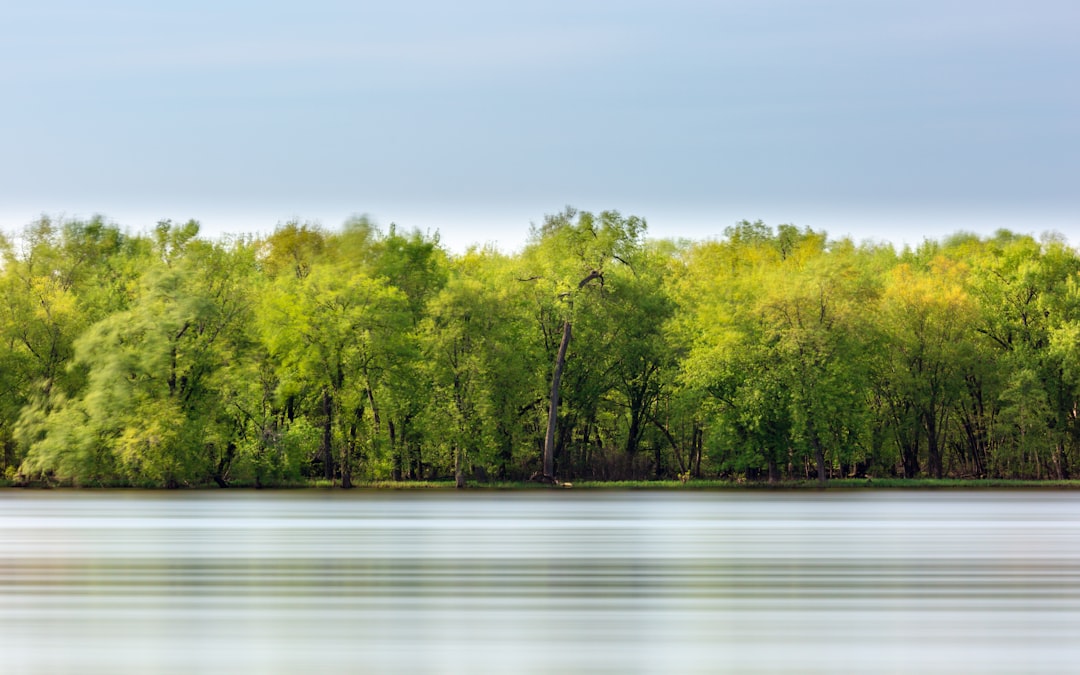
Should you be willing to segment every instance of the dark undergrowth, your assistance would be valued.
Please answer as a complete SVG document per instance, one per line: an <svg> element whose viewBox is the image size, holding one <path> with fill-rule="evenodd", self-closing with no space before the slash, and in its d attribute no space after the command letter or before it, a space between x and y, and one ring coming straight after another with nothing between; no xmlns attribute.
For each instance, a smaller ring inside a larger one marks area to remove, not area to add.
<svg viewBox="0 0 1080 675"><path fill-rule="evenodd" d="M469 481L464 489L506 491L564 489L593 490L718 490L731 491L754 490L806 490L931 489L968 490L991 489L1080 489L1080 480L949 479L848 478L830 480L823 486L812 480L770 482L704 479L688 480L583 481L565 482L553 486L533 481ZM10 479L0 479L0 488L59 489L164 489L158 485L118 483L103 483L91 485L74 485L69 483L36 481L24 484ZM456 486L454 480L402 481L381 480L355 483L354 488L360 490L454 490ZM340 487L338 483L321 479L262 486L245 483L231 483L229 489L332 489ZM199 489L215 490L222 489L213 484L203 485L177 485L176 489Z"/></svg>

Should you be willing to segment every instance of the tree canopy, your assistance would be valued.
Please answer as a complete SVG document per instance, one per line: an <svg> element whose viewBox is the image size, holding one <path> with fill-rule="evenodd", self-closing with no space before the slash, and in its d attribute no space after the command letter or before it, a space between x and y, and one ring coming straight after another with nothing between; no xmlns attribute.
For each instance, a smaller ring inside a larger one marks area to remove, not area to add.
<svg viewBox="0 0 1080 675"><path fill-rule="evenodd" d="M150 233L134 234L103 220L40 220L0 238L0 468L8 478L80 485L285 485L319 480L342 486L373 480L629 479L718 477L753 481L871 476L923 477L1068 478L1080 459L1080 255L1059 237L1001 231L987 237L964 233L906 248L833 239L811 228L743 221L704 241L649 241L645 220L611 211L596 214L567 209L545 217L519 253L479 247L453 254L435 236L354 218L337 231L301 221L281 224L269 235L204 239L196 222L160 222Z"/></svg>

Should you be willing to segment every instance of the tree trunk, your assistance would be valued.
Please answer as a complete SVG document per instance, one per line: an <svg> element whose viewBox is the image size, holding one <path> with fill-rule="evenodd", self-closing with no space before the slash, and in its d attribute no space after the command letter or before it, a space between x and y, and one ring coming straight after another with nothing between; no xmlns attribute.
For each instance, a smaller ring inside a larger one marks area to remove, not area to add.
<svg viewBox="0 0 1080 675"><path fill-rule="evenodd" d="M392 480L398 482L402 480L402 467L403 463L401 450L397 442L395 426L392 419L388 421L388 428L392 460L392 467L391 472Z"/></svg>
<svg viewBox="0 0 1080 675"><path fill-rule="evenodd" d="M824 451L820 441L815 438L813 444L817 469L817 478L819 485L825 485L827 480L825 459L824 455Z"/></svg>
<svg viewBox="0 0 1080 675"><path fill-rule="evenodd" d="M457 489L463 489L465 486L465 477L463 472L462 451L461 447L457 447L453 448L454 458L455 484Z"/></svg>
<svg viewBox="0 0 1080 675"><path fill-rule="evenodd" d="M349 436L351 437L342 441L341 448L340 473L341 473L341 488L350 490L353 486L351 479L351 461L352 449L356 441L355 432Z"/></svg>
<svg viewBox="0 0 1080 675"><path fill-rule="evenodd" d="M341 487L344 489L349 489L353 487L351 479L351 472L353 456L355 455L354 450L357 446L359 442L359 436L360 426L363 421L364 410L362 405L358 405L353 412L353 419L348 430L348 438L342 444L341 471Z"/></svg>
<svg viewBox="0 0 1080 675"><path fill-rule="evenodd" d="M680 476L686 474L688 470L686 465L683 460L682 454L675 439L669 430L656 419L652 417L651 422L663 433L671 446L679 467ZM692 467L694 455L693 441L689 460Z"/></svg>
<svg viewBox="0 0 1080 675"><path fill-rule="evenodd" d="M644 429L644 423L647 419L647 408L651 402L649 394L649 382L652 371L647 369L640 382L628 386L627 396L630 410L630 422L626 446L626 453L632 457L637 452Z"/></svg>
<svg viewBox="0 0 1080 675"><path fill-rule="evenodd" d="M499 438L499 447L497 457L497 463L496 478L501 480L506 478L507 472L507 468L511 465L513 454L513 438L512 434L504 423L500 421L496 424Z"/></svg>
<svg viewBox="0 0 1080 675"><path fill-rule="evenodd" d="M572 328L570 318L564 320L562 337L557 355L552 381L548 421L544 447L544 477L554 483L554 470L555 436L559 395L559 387L565 362L567 348L571 339ZM580 281L577 287L579 291L592 281L599 278L603 284L603 274L597 270L593 270Z"/></svg>
<svg viewBox="0 0 1080 675"><path fill-rule="evenodd" d="M216 484L221 488L227 488L229 485L225 477L228 470L235 455L236 445L230 441L227 445L225 454L220 459L212 477ZM258 488L259 479L257 475L256 480Z"/></svg>
<svg viewBox="0 0 1080 675"><path fill-rule="evenodd" d="M545 438L544 453L543 459L544 463L544 477L550 479L554 479L554 462L556 423L559 400L559 389L567 350L572 334L571 321L565 320L563 328L563 332L555 364L552 381L547 429Z"/></svg>
<svg viewBox="0 0 1080 675"><path fill-rule="evenodd" d="M1056 473L1057 480L1067 480L1069 477L1066 450L1063 442L1060 441L1055 444L1055 450L1053 459Z"/></svg>
<svg viewBox="0 0 1080 675"><path fill-rule="evenodd" d="M904 477L909 479L917 477L920 471L919 460L919 436L916 435L901 446L902 461Z"/></svg>
<svg viewBox="0 0 1080 675"><path fill-rule="evenodd" d="M703 450L703 437L704 431L696 420L693 425L692 446L692 455L691 464L694 478L702 478L701 465Z"/></svg>
<svg viewBox="0 0 1080 675"><path fill-rule="evenodd" d="M928 452L927 459L928 469L931 476L936 479L942 478L943 472L943 462L939 442L937 425L935 416L932 410L924 413L924 427L927 435L928 445Z"/></svg>
<svg viewBox="0 0 1080 675"><path fill-rule="evenodd" d="M374 432L376 435L380 433L381 427L381 420L378 408L373 393L373 389L369 383L366 389L366 394L373 414Z"/></svg>
<svg viewBox="0 0 1080 675"><path fill-rule="evenodd" d="M820 486L825 486L827 479L827 475L824 448L819 435L816 430L813 417L808 417L807 428L807 434L810 445L814 453L814 460L816 465L817 479Z"/></svg>
<svg viewBox="0 0 1080 675"><path fill-rule="evenodd" d="M333 480L334 476L334 464L332 450L332 413L333 403L329 388L323 388L322 404L324 420L323 433L321 443L320 452L324 465L324 478L328 480Z"/></svg>
<svg viewBox="0 0 1080 675"><path fill-rule="evenodd" d="M641 422L641 411L635 406L631 412L631 419L627 437L625 451L628 456L632 457L636 454L639 447L641 436L643 432Z"/></svg>
<svg viewBox="0 0 1080 675"><path fill-rule="evenodd" d="M341 488L346 489L351 489L353 486L351 479L351 475L350 460L348 456L349 452L350 442L345 442L342 446L341 478Z"/></svg>
<svg viewBox="0 0 1080 675"><path fill-rule="evenodd" d="M771 457L768 460L768 483L773 484L780 482L780 473L778 464L775 458Z"/></svg>

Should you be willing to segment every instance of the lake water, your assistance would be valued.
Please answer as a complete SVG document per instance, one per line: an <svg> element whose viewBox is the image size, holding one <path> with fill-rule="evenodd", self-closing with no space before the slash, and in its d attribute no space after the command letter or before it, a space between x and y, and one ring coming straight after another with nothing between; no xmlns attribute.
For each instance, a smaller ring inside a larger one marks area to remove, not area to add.
<svg viewBox="0 0 1080 675"><path fill-rule="evenodd" d="M47 492L0 490L0 672L7 673L719 673L1034 673L1080 672L1080 494L1065 492L548 492L478 493L364 492Z"/></svg>

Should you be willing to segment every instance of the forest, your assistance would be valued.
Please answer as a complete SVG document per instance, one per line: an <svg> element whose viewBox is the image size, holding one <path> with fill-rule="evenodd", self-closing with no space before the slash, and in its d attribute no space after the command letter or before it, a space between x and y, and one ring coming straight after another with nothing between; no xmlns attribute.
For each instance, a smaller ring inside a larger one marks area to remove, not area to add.
<svg viewBox="0 0 1080 675"><path fill-rule="evenodd" d="M359 216L335 231L301 221L281 224L269 235L201 238L198 222L161 222L149 232L133 234L103 219L40 219L0 240L0 471L8 483L87 486L273 486L443 480L480 484L502 481L714 479L761 483L851 477L1068 479L1080 462L1080 257L1060 235L959 233L913 247L833 238L810 228L742 221L705 241L649 240L644 219L615 212L589 213L567 208L532 225L526 246L511 254L480 245L460 254L445 250L436 234L379 227Z"/></svg>

